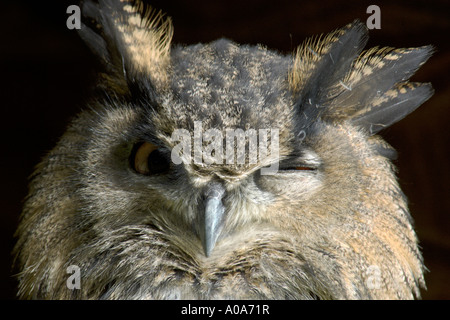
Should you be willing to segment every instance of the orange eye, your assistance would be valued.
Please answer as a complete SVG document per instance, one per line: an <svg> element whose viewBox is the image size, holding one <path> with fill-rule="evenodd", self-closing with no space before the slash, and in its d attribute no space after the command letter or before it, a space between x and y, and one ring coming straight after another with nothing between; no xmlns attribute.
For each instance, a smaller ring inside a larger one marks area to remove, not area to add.
<svg viewBox="0 0 450 320"><path fill-rule="evenodd" d="M167 172L170 168L170 159L155 145L147 142L143 142L137 149L134 156L134 161L132 161L134 168L137 172L141 174L146 175L158 174Z"/></svg>

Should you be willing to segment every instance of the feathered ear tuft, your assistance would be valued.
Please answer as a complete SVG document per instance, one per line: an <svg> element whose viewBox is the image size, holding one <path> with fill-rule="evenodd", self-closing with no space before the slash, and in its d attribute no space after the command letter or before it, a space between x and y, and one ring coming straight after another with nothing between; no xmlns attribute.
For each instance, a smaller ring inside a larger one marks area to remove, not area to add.
<svg viewBox="0 0 450 320"><path fill-rule="evenodd" d="M300 94L300 99L305 100L307 96L312 102L319 103L319 99L327 94L325 90L344 74L347 72L354 60L363 49L368 39L367 28L360 21L356 20L354 22L342 28L325 35L309 38L298 48L294 58L293 67L289 75L289 83L291 91Z"/></svg>
<svg viewBox="0 0 450 320"><path fill-rule="evenodd" d="M351 119L352 123L366 129L370 134L374 134L404 118L432 96L433 92L431 84L425 83L412 83L407 81L431 55L433 51L431 46L416 48L401 49L385 48L373 48L365 52L356 60L352 69L343 81L347 87L330 105L327 113L332 117L337 117L342 111L345 119Z"/></svg>
<svg viewBox="0 0 450 320"><path fill-rule="evenodd" d="M82 3L82 10L84 21L79 32L80 36L99 58L106 69L106 74L103 75L107 87L112 87L115 92L125 93L128 89L129 82L136 82L136 78L143 79L151 79L151 85L157 87L162 86L167 80L167 68L170 62L170 49L173 30L170 18L164 19L163 14L152 10L139 1L119 0L101 0L96 3L89 0Z"/></svg>
<svg viewBox="0 0 450 320"><path fill-rule="evenodd" d="M375 134L387 127L399 121L418 108L422 104L432 96L434 91L430 83L418 83L404 82L396 85L392 88L386 91L381 95L377 95L370 101L366 101L366 105L361 107L357 112L351 114L351 122L356 125L367 130L369 134Z"/></svg>
<svg viewBox="0 0 450 320"><path fill-rule="evenodd" d="M431 96L433 92L430 84L409 83L408 80L421 65L429 58L433 51L431 47L412 48L406 49L380 48L373 48L361 53L363 48L367 41L367 30L361 22L355 21L347 26L315 41L311 40L306 41L299 49L294 59L293 69L290 74L290 89L297 97L297 110L306 118L320 118L332 122L348 120L374 134L400 120L413 111Z"/></svg>

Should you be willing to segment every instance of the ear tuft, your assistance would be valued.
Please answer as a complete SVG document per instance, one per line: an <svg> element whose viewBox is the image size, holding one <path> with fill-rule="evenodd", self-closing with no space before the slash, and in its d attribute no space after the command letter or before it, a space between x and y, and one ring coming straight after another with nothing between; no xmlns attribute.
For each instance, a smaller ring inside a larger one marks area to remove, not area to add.
<svg viewBox="0 0 450 320"><path fill-rule="evenodd" d="M426 46L418 48L397 49L389 48L373 48L366 51L355 61L352 68L342 81L347 88L342 89L339 95L329 104L324 118L329 117L335 119L351 119L352 123L366 129L370 134L374 134L402 119L417 108L433 94L433 90L430 84L412 83L407 81L432 54L432 47Z"/></svg>
<svg viewBox="0 0 450 320"><path fill-rule="evenodd" d="M396 85L381 95L374 97L371 101L367 101L366 106L362 107L351 116L351 123L365 129L369 134L373 135L399 121L415 110L433 95L434 91L430 83L416 83L404 82Z"/></svg>
<svg viewBox="0 0 450 320"><path fill-rule="evenodd" d="M157 87L163 85L167 80L167 69L170 62L170 49L173 30L170 18L165 19L161 12L156 12L139 1L117 0L101 0L97 3L89 0L82 3L84 22L79 32L81 37L91 49L100 59L108 74L104 77L110 85L122 85L138 78L151 79L152 85Z"/></svg>
<svg viewBox="0 0 450 320"><path fill-rule="evenodd" d="M290 76L290 86L291 90L297 98L297 111L306 118L320 119L331 122L350 120L353 124L365 129L372 135L400 120L413 111L432 95L433 91L430 84L411 83L407 81L432 54L433 48L429 46L417 48L398 49L390 48L373 48L361 53L362 49L367 41L367 30L360 22L356 21L349 25L315 41L309 40L298 50Z"/></svg>
<svg viewBox="0 0 450 320"><path fill-rule="evenodd" d="M328 86L333 84L347 72L353 62L364 47L368 39L367 28L360 21L356 20L342 28L325 35L309 38L298 48L294 57L293 66L289 74L289 82L290 88L293 93L298 93L305 98L312 99L318 103L317 99L327 94L324 91Z"/></svg>

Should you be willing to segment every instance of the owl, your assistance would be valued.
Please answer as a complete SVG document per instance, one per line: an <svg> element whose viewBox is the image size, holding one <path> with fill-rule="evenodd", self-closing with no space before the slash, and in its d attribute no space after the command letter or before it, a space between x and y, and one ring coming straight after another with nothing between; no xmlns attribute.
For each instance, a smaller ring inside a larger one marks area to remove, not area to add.
<svg viewBox="0 0 450 320"><path fill-rule="evenodd" d="M409 78L432 55L433 47L396 49L389 47L364 49L368 39L367 27L357 20L328 34L308 39L291 54L281 54L263 46L240 45L224 38L210 43L185 46L171 44L173 29L170 19L138 2L122 0L84 1L81 8L83 17L79 35L99 59L102 67L93 96L79 115L75 117L53 150L46 155L33 173L16 236L15 256L19 282L18 297L27 299L420 299L420 288L425 286L423 274L425 269L406 199L399 186L392 161L397 153L376 133L407 116L434 93L430 84L409 82ZM78 270L79 286L71 286L71 270Z"/></svg>

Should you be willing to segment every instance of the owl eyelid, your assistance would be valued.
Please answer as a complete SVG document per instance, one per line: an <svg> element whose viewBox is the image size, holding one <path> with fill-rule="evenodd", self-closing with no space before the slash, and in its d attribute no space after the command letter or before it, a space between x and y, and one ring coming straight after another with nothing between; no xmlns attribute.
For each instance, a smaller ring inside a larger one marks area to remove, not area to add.
<svg viewBox="0 0 450 320"><path fill-rule="evenodd" d="M170 164L168 164L164 161L165 159L161 152L152 156L155 151L160 151L162 148L152 143L148 142L140 142L135 145L131 154L130 159L130 164L133 169L138 173L144 175L150 175L155 174L164 173L170 168Z"/></svg>
<svg viewBox="0 0 450 320"><path fill-rule="evenodd" d="M139 173L142 174L146 175L150 173L148 167L147 160L149 156L153 151L158 149L159 148L155 145L147 142L142 142L135 147L136 149L133 156L132 163L134 170Z"/></svg>
<svg viewBox="0 0 450 320"><path fill-rule="evenodd" d="M308 166L301 165L299 166L293 167L292 170L303 171L301 170L306 171L313 171L317 169L317 168L312 167Z"/></svg>
<svg viewBox="0 0 450 320"><path fill-rule="evenodd" d="M280 163L280 170L287 171L315 171L320 167L322 163L317 153L310 149L306 149L302 151L302 155L297 157L292 157L285 159L284 163Z"/></svg>
<svg viewBox="0 0 450 320"><path fill-rule="evenodd" d="M303 158L298 158L294 159L286 160L280 163L280 165L279 170L284 171L315 171L320 167L321 163L319 159L317 158L310 158L312 157L306 158L306 159L302 157Z"/></svg>
<svg viewBox="0 0 450 320"><path fill-rule="evenodd" d="M293 171L291 172L300 171L316 171L318 167L314 167L309 165L300 164L298 165L294 165L290 166L282 167L279 168L280 171Z"/></svg>

